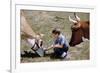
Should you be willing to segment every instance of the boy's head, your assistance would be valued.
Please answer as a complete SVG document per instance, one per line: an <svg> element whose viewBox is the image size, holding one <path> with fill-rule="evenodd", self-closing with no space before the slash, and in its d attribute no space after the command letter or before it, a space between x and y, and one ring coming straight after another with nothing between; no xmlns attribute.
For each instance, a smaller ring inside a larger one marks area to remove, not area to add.
<svg viewBox="0 0 100 73"><path fill-rule="evenodd" d="M56 28L52 30L52 34L54 38L57 38L61 33L60 29Z"/></svg>

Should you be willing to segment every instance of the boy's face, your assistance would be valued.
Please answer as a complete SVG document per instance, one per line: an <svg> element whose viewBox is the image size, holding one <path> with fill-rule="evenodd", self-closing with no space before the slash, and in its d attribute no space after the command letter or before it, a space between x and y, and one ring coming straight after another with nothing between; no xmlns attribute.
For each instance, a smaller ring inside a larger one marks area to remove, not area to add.
<svg viewBox="0 0 100 73"><path fill-rule="evenodd" d="M52 33L52 37L55 39L58 38L59 35L57 34Z"/></svg>

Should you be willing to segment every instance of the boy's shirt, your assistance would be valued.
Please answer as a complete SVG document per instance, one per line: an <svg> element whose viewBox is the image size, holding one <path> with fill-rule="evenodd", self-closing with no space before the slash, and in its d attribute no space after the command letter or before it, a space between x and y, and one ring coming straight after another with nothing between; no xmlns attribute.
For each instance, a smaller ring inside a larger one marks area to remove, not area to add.
<svg viewBox="0 0 100 73"><path fill-rule="evenodd" d="M61 34L60 34L58 38L54 41L55 46L56 44L63 45L63 48L67 48L69 46L68 43L67 39Z"/></svg>

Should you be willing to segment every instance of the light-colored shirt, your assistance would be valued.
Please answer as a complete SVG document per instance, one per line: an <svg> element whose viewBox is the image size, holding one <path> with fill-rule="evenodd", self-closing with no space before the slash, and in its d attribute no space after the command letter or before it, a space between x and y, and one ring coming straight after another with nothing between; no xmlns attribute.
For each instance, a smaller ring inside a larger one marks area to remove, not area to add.
<svg viewBox="0 0 100 73"><path fill-rule="evenodd" d="M67 48L68 46L68 42L64 35L60 34L56 40L54 42L55 46L56 44L63 45L63 48Z"/></svg>

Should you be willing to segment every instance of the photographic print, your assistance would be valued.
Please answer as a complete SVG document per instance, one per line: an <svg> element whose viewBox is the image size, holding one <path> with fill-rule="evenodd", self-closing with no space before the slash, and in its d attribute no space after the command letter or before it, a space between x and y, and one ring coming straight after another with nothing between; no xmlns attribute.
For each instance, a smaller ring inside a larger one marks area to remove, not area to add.
<svg viewBox="0 0 100 73"><path fill-rule="evenodd" d="M22 63L26 63L43 62L48 62L65 61L77 61L86 60L90 60L90 25L91 27L90 20L90 14L89 12L85 12L69 11L54 11L44 10L20 9L20 62Z"/></svg>
<svg viewBox="0 0 100 73"><path fill-rule="evenodd" d="M35 5L34 3L32 4L14 4L12 8L12 17L11 22L12 34L11 57L11 73L19 71L18 72L22 71L23 72L28 71L26 72L33 71L38 71L39 69L43 70L47 70L65 69L73 67L77 68L81 67L90 66L94 64L94 60L95 54L94 55L95 49L93 48L95 43L94 38L93 40L95 34L94 29L95 25L94 14L95 12L93 7L74 5L62 5L64 6L58 5L52 5L48 6L44 4L45 5Z"/></svg>

